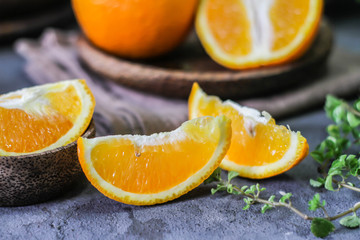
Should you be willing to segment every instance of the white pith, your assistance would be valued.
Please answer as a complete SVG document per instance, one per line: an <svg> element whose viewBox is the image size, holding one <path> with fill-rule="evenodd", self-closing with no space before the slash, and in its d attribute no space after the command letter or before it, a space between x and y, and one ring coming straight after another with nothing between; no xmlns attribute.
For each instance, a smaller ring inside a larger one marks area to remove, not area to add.
<svg viewBox="0 0 360 240"><path fill-rule="evenodd" d="M83 139L84 145L84 160L86 161L85 166L90 175L96 180L100 188L112 193L114 195L126 200L123 202L135 204L151 204L159 202L166 199L170 199L174 196L177 196L185 190L191 190L187 189L194 184L199 184L203 180L205 176L210 174L210 170L219 159L219 155L223 154L225 146L229 144L227 140L229 136L224 133L228 133L225 129L228 123L226 119L224 122L224 117L213 118L213 126L220 129L219 143L212 156L206 165L205 165L193 175L186 179L181 183L169 189L158 193L142 194L125 191L104 180L97 172L91 160L91 152L94 147L103 141L108 141L112 139L128 139L141 147L141 144L146 145L160 145L166 143L176 144L176 142L185 139L189 137L183 129L183 126L171 132L161 133L148 136L130 135L100 137L91 139ZM199 119L195 119L184 123L187 124L191 124Z"/></svg>
<svg viewBox="0 0 360 240"><path fill-rule="evenodd" d="M43 152L52 149L65 145L74 134L74 130L80 129L84 123L83 120L83 116L88 116L92 115L93 108L91 107L92 103L92 98L86 90L81 82L83 80L68 80L59 82L21 89L4 95L0 95L0 107L8 109L19 109L24 111L30 115L43 116L51 114L51 110L50 101L44 97L44 94L51 92L57 92L65 90L70 85L74 87L78 94L81 101L82 110L73 124L72 128L54 143L45 148L31 153ZM30 154L28 153L7 152L0 149L0 155L12 156ZM20 96L20 98L8 99L14 96Z"/></svg>
<svg viewBox="0 0 360 240"><path fill-rule="evenodd" d="M206 38L204 46L210 54L216 58L233 65L245 65L253 63L266 62L272 60L281 59L286 56L291 52L295 52L307 37L305 33L307 33L309 28L313 25L312 21L316 18L317 10L310 11L306 18L305 22L299 30L299 33L292 42L285 47L275 51L271 50L273 43L273 30L270 19L269 20L270 14L269 13L272 5L275 0L237 0L244 4L247 10L248 18L252 25L250 30L253 45L252 46L252 50L248 55L238 56L231 55L225 52L218 44L212 33L210 28L207 23L206 11L205 11L208 0L201 0L196 23L198 32L205 38ZM319 0L310 0L310 4L309 9L318 9ZM256 27L254 27L256 22Z"/></svg>

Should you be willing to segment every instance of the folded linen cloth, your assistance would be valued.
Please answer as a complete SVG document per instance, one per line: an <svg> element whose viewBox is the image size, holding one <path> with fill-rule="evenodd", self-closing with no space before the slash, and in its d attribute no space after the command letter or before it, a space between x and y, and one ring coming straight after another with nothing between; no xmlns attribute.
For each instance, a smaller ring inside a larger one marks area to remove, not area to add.
<svg viewBox="0 0 360 240"><path fill-rule="evenodd" d="M187 102L183 100L169 99L140 92L119 85L98 75L82 64L77 55L76 42L79 33L74 31L66 32L48 28L38 40L21 39L16 42L15 47L16 51L26 59L25 71L36 84L41 84L55 82L60 80L81 78L86 80L96 99L96 105L94 117L98 135L121 134L149 134L174 129L187 119ZM341 97L352 96L358 93L360 88L360 69L356 66L360 61L360 57L335 49L329 63L327 74L307 85L265 98L249 99L239 101L240 104L267 111L276 118L291 115L323 104L326 95L330 93Z"/></svg>

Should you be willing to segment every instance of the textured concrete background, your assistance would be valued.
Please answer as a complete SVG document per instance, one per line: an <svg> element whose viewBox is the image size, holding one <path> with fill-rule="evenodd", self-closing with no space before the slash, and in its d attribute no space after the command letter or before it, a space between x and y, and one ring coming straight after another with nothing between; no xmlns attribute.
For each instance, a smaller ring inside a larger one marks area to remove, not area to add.
<svg viewBox="0 0 360 240"><path fill-rule="evenodd" d="M240 197L222 193L210 195L211 185L202 185L191 192L174 201L159 205L142 207L122 204L105 197L83 179L62 197L43 203L31 206L0 208L0 239L140 239L240 239L315 239L310 230L310 222L304 220L286 209L279 208L271 210L264 214L259 213L261 205L255 205L246 211L241 210L244 204ZM261 185L268 188L263 197L268 197L272 194L280 195L277 191L293 192L293 205L308 214L314 216L307 208L307 203L316 192L320 192L322 198L327 200L329 214L334 215L351 206L360 199L358 194L343 188L339 194L312 188L308 183L309 179L317 176L315 162L308 156L300 165L280 176L260 181ZM282 121L296 130L300 130L309 140L311 150L325 135L324 126L329 122L321 110L301 117ZM350 230L343 228L335 221L337 229L328 239L360 239L360 229ZM241 185L249 185L257 182L238 178L234 181ZM346 202L342 199L346 194Z"/></svg>
<svg viewBox="0 0 360 240"><path fill-rule="evenodd" d="M274 209L264 214L260 213L260 205L256 205L246 211L242 211L243 201L237 196L232 196L222 193L210 195L211 186L202 185L178 199L165 204L146 207L131 206L119 203L105 197L95 189L84 178L78 184L74 185L72 189L59 198L43 203L31 206L19 207L0 207L0 239L180 239L289 239L293 240L304 239L317 239L310 233L310 222L304 220L286 209ZM350 207L360 199L360 194L352 192L346 189L342 189L340 194L312 188L308 183L309 179L317 176L315 163L309 156L298 166L284 174L267 180L260 181L261 185L267 188L264 198L276 193L279 198L278 191L293 192L293 206L310 215L315 215L307 210L307 203L318 191L327 202L327 208L330 215L334 215ZM32 85L22 71L23 60L14 54L10 45L0 47L0 93ZM336 36L337 49L344 49L360 55L360 13L337 16L335 7L330 21L333 25ZM311 113L284 120L281 123L290 125L293 130L300 130L304 136L309 139L310 151L326 136L325 127L329 122L321 109ZM360 229L350 230L340 226L336 220L336 231L326 239L360 239ZM241 185L249 185L257 182L238 178L234 181Z"/></svg>

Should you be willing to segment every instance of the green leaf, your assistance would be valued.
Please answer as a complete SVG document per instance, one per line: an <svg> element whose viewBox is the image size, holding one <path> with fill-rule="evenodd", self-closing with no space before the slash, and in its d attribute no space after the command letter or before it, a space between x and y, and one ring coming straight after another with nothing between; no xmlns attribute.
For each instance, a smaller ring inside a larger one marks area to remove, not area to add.
<svg viewBox="0 0 360 240"><path fill-rule="evenodd" d="M336 229L332 222L323 218L315 218L312 220L311 227L311 232L317 237L323 238L327 236Z"/></svg>
<svg viewBox="0 0 360 240"><path fill-rule="evenodd" d="M327 116L332 119L332 120L336 122L335 119L338 119L341 114L341 113L340 109L336 111L335 115L334 112L334 110L338 107L342 105L343 103L341 100L333 96L329 95L326 98L325 109Z"/></svg>
<svg viewBox="0 0 360 240"><path fill-rule="evenodd" d="M360 132L357 128L353 128L351 131L352 134L354 138L355 139L359 140L360 138Z"/></svg>
<svg viewBox="0 0 360 240"><path fill-rule="evenodd" d="M331 191L335 191L333 187L332 176L330 175L326 177L325 183L325 187L326 189Z"/></svg>
<svg viewBox="0 0 360 240"><path fill-rule="evenodd" d="M287 193L281 197L279 201L279 202L283 203L287 203L285 202L288 201L292 195L292 193Z"/></svg>
<svg viewBox="0 0 360 240"><path fill-rule="evenodd" d="M350 174L356 177L356 175L357 177L359 172L360 166L360 160L355 157L357 156L353 155L349 155L346 159L345 165L349 170Z"/></svg>
<svg viewBox="0 0 360 240"><path fill-rule="evenodd" d="M271 208L273 207L268 204L264 204L261 209L261 213L263 214L268 210L273 209Z"/></svg>
<svg viewBox="0 0 360 240"><path fill-rule="evenodd" d="M332 137L333 136L328 136L326 140L325 141L326 147L330 149L335 149L336 147L336 138Z"/></svg>
<svg viewBox="0 0 360 240"><path fill-rule="evenodd" d="M233 189L232 192L232 194L236 195L240 195L242 193L238 191L239 190Z"/></svg>
<svg viewBox="0 0 360 240"><path fill-rule="evenodd" d="M358 101L357 99L353 105L354 109L360 113L360 99L358 99Z"/></svg>
<svg viewBox="0 0 360 240"><path fill-rule="evenodd" d="M246 210L250 208L250 205L249 204L245 205L242 209L242 210Z"/></svg>
<svg viewBox="0 0 360 240"><path fill-rule="evenodd" d="M247 210L253 202L253 199L252 199L248 197L243 199L246 204L242 209L245 210Z"/></svg>
<svg viewBox="0 0 360 240"><path fill-rule="evenodd" d="M242 186L241 189L241 191L245 192L244 191L249 187L245 185L246 186Z"/></svg>
<svg viewBox="0 0 360 240"><path fill-rule="evenodd" d="M233 193L233 185L232 184L228 184L227 187L227 192L231 194Z"/></svg>
<svg viewBox="0 0 360 240"><path fill-rule="evenodd" d="M346 227L351 228L355 228L360 226L360 218L358 217L354 214L355 215L347 216L345 217L340 220L340 224Z"/></svg>
<svg viewBox="0 0 360 240"><path fill-rule="evenodd" d="M271 195L268 200L268 201L273 202L274 202L275 196L276 195Z"/></svg>
<svg viewBox="0 0 360 240"><path fill-rule="evenodd" d="M251 187L244 192L247 194L255 194L256 188L256 186L255 185L251 185L253 186L249 186Z"/></svg>
<svg viewBox="0 0 360 240"><path fill-rule="evenodd" d="M212 188L211 191L212 194L214 194L219 191L223 191L227 190L227 187L226 186L222 184L218 184L216 188Z"/></svg>
<svg viewBox="0 0 360 240"><path fill-rule="evenodd" d="M313 187L318 187L316 188L324 186L325 180L325 179L318 177L316 180L310 179L310 185Z"/></svg>
<svg viewBox="0 0 360 240"><path fill-rule="evenodd" d="M350 133L352 129L350 125L346 123L342 124L341 126L343 133L348 134L346 133Z"/></svg>
<svg viewBox="0 0 360 240"><path fill-rule="evenodd" d="M219 168L217 168L204 182L204 184L208 184L214 182L220 181L221 179L221 169Z"/></svg>
<svg viewBox="0 0 360 240"><path fill-rule="evenodd" d="M320 200L320 196L319 193L318 193L313 196L313 199L308 202L308 207L310 211L314 211L317 210L317 209L325 206L326 202L324 200L321 204Z"/></svg>
<svg viewBox="0 0 360 240"><path fill-rule="evenodd" d="M331 124L333 125L329 125L327 128L327 131L330 136L333 136L338 138L339 136L340 138L340 130L339 126L335 125Z"/></svg>
<svg viewBox="0 0 360 240"><path fill-rule="evenodd" d="M316 161L321 164L323 163L325 158L324 157L323 153L320 151L314 151L310 153L311 157Z"/></svg>
<svg viewBox="0 0 360 240"><path fill-rule="evenodd" d="M240 175L239 174L239 173L235 171L231 171L229 172L228 173L228 180L229 182L234 178Z"/></svg>
<svg viewBox="0 0 360 240"><path fill-rule="evenodd" d="M337 106L332 110L332 120L337 123L339 123L345 118L346 114L346 109L344 108L342 104Z"/></svg>
<svg viewBox="0 0 360 240"><path fill-rule="evenodd" d="M347 112L347 120L350 126L350 127L354 128L359 126L360 124L360 118L356 116L352 113L351 112Z"/></svg>

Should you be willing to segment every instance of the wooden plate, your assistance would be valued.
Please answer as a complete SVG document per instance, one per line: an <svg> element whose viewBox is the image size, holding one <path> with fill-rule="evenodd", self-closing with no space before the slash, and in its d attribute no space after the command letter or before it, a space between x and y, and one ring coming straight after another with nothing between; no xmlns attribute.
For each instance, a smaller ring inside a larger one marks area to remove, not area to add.
<svg viewBox="0 0 360 240"><path fill-rule="evenodd" d="M276 66L243 71L234 71L222 67L210 59L201 46L194 34L180 47L173 52L164 57L145 61L136 61L124 59L105 52L96 47L83 37L80 37L77 43L80 58L93 70L111 80L125 86L146 92L173 98L187 98L189 94L193 82L198 82L207 93L216 95L225 98L236 99L252 97L267 94L271 94L282 90L291 86L297 86L307 81L313 80L314 76L323 70L324 64L329 55L332 45L332 32L327 22L322 21L317 37L312 46L303 57L293 62L287 64Z"/></svg>

